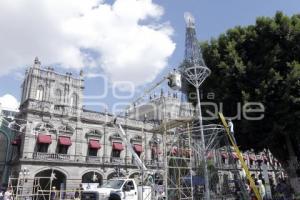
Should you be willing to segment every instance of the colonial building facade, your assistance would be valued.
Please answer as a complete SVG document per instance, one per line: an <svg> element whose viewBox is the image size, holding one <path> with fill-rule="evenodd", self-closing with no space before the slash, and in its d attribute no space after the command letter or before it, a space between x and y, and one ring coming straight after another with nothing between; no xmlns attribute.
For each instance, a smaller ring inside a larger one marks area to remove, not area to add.
<svg viewBox="0 0 300 200"><path fill-rule="evenodd" d="M68 73L64 75L56 72L51 68L42 68L39 60L36 58L33 66L27 70L24 81L22 85L22 95L19 115L17 121L25 126L18 138L19 144L14 146L19 149L20 156L14 159L10 177L17 177L20 171L30 171L26 175L26 183L29 187L34 184L33 181L35 177L45 177L45 180L41 181L41 186L46 186L47 182L46 177L50 177L53 171L57 176L54 182L56 188L63 189L73 189L83 182L88 183L97 182L101 184L103 180L114 177L116 174L133 176L139 172L135 164L131 153L112 126L113 116L107 113L96 112L82 109L82 104L84 84L82 73L77 78ZM143 160L149 168L157 167L160 160L158 157L158 147L156 141L160 137L151 133L152 125L142 121L132 120L125 118L118 119L123 125L128 139L136 152Z"/></svg>
<svg viewBox="0 0 300 200"><path fill-rule="evenodd" d="M40 61L36 58L33 65L26 71L24 81L22 85L22 93L20 111L16 119L18 124L23 124L18 133L13 143L14 149L14 154L10 172L10 179L23 177L22 190L30 194L33 187L39 187L43 189L49 189L51 185L61 190L70 190L76 188L81 183L93 183L100 184L105 180L117 176L134 176L140 173L136 166L132 155L112 125L114 117L106 112L96 112L83 109L83 99L84 81L82 72L77 78L68 73L64 74L57 73L51 68L42 68ZM152 119L159 118L156 116L164 110L164 114L159 117L166 117L177 116L176 110L180 108L180 101L177 96L167 94L163 101L168 106L154 112L151 106L140 107L140 112L136 120L126 117L118 119L123 125L127 139L131 144L134 150L140 157L149 169L161 168L163 164L162 148L162 136L154 132L154 124L144 120L142 116L146 114ZM259 174L262 170L260 166L262 162L266 164L271 177L275 179L275 172L280 172L280 166L269 153L257 155L252 152L245 152L244 157L253 173ZM222 148L209 152L208 158L212 161L218 170L220 181L227 182L223 179L235 179L229 171L234 169L238 161L234 163L230 162L229 156ZM154 98L149 102L153 105L159 104L162 100L158 98Z"/></svg>

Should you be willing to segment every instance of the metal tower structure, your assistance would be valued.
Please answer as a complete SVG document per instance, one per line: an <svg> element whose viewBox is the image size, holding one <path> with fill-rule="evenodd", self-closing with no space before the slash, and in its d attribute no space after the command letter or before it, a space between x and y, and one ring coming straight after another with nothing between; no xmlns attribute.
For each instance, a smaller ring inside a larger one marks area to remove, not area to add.
<svg viewBox="0 0 300 200"><path fill-rule="evenodd" d="M196 89L197 97L197 102L198 120L200 128L200 140L198 141L201 145L201 156L203 160L205 187L205 199L208 200L210 199L209 181L208 171L207 169L206 150L204 134L202 120L202 115L200 98L199 89L204 80L209 76L211 72L209 68L205 64L202 54L200 46L196 36L195 21L194 17L190 13L186 12L184 16L186 24L185 52L184 63L179 67L182 75L182 104L181 109L185 109L187 104L188 96L189 90L188 92L188 88L191 84Z"/></svg>
<svg viewBox="0 0 300 200"><path fill-rule="evenodd" d="M196 35L195 23L195 19L194 18L190 13L186 12L184 15L185 20L186 24L185 52L185 58L184 56L185 61L191 64L196 64L201 66L205 66L205 63L203 59L201 49L198 42Z"/></svg>

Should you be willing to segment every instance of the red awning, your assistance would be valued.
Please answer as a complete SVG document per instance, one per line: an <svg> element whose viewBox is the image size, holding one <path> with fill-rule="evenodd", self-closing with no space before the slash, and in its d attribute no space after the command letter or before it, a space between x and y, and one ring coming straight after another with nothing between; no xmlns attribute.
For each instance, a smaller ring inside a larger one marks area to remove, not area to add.
<svg viewBox="0 0 300 200"><path fill-rule="evenodd" d="M101 148L101 144L100 144L99 140L91 140L93 139L89 140L89 148L93 149L97 149L97 150Z"/></svg>
<svg viewBox="0 0 300 200"><path fill-rule="evenodd" d="M11 142L11 144L16 146L21 144L21 139L19 138L15 139Z"/></svg>
<svg viewBox="0 0 300 200"><path fill-rule="evenodd" d="M192 156L193 154L192 150L190 149L186 149L185 151L185 155L188 157Z"/></svg>
<svg viewBox="0 0 300 200"><path fill-rule="evenodd" d="M222 152L221 155L223 158L227 159L228 158L228 154L226 152Z"/></svg>
<svg viewBox="0 0 300 200"><path fill-rule="evenodd" d="M257 161L263 161L263 157L261 155L257 155L256 158Z"/></svg>
<svg viewBox="0 0 300 200"><path fill-rule="evenodd" d="M253 161L256 161L256 156L254 155L249 155L249 159Z"/></svg>
<svg viewBox="0 0 300 200"><path fill-rule="evenodd" d="M113 149L115 150L119 150L120 151L124 150L123 144L121 143L114 142L112 146Z"/></svg>
<svg viewBox="0 0 300 200"><path fill-rule="evenodd" d="M135 144L133 145L135 152L140 153L143 151L142 145L139 144Z"/></svg>
<svg viewBox="0 0 300 200"><path fill-rule="evenodd" d="M268 161L268 159L266 155L263 155L263 159L264 161Z"/></svg>
<svg viewBox="0 0 300 200"><path fill-rule="evenodd" d="M234 159L239 159L238 154L234 152L233 151L232 156Z"/></svg>
<svg viewBox="0 0 300 200"><path fill-rule="evenodd" d="M151 150L152 148L152 152L156 155L157 155L162 153L160 149L157 147L152 147Z"/></svg>
<svg viewBox="0 0 300 200"><path fill-rule="evenodd" d="M70 137L60 136L59 135L59 140L58 141L60 145L71 146L72 144Z"/></svg>
<svg viewBox="0 0 300 200"><path fill-rule="evenodd" d="M172 155L177 155L178 151L178 148L176 147L172 147L171 152Z"/></svg>
<svg viewBox="0 0 300 200"><path fill-rule="evenodd" d="M52 142L51 135L49 135L39 134L37 140L38 143L41 144L51 144Z"/></svg>
<svg viewBox="0 0 300 200"><path fill-rule="evenodd" d="M213 157L213 152L211 151L207 152L206 155L207 159L212 159Z"/></svg>

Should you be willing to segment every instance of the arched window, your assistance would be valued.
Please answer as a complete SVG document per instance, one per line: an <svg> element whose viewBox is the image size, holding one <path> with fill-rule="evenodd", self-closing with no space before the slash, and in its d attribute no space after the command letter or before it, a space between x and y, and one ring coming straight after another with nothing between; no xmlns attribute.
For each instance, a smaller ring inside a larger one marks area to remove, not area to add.
<svg viewBox="0 0 300 200"><path fill-rule="evenodd" d="M73 93L70 100L70 106L73 107L77 107L78 105L78 97L76 93Z"/></svg>
<svg viewBox="0 0 300 200"><path fill-rule="evenodd" d="M43 97L44 89L42 85L39 85L36 93L36 100L42 101L43 99Z"/></svg>
<svg viewBox="0 0 300 200"><path fill-rule="evenodd" d="M56 89L55 94L55 98L57 102L60 102L61 101L61 97L62 93L60 89Z"/></svg>
<svg viewBox="0 0 300 200"><path fill-rule="evenodd" d="M52 124L46 123L40 123L33 129L39 133L54 134L56 133L56 130Z"/></svg>
<svg viewBox="0 0 300 200"><path fill-rule="evenodd" d="M66 125L67 126L61 126L58 128L59 132L59 134L73 134L74 133L74 129L70 126Z"/></svg>

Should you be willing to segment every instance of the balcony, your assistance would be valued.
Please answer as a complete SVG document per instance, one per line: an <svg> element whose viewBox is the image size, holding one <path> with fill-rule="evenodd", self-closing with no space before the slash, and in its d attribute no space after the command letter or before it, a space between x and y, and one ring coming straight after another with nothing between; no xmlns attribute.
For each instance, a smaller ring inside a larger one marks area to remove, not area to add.
<svg viewBox="0 0 300 200"><path fill-rule="evenodd" d="M151 167L157 167L162 168L164 164L162 161L150 160L145 160L144 163L146 166Z"/></svg>
<svg viewBox="0 0 300 200"><path fill-rule="evenodd" d="M45 161L52 160L62 160L67 161L71 160L71 156L67 154L63 154L49 153L38 152L34 152L33 155L33 159L36 160L47 160Z"/></svg>
<svg viewBox="0 0 300 200"><path fill-rule="evenodd" d="M87 156L86 158L86 162L92 164L98 164L102 163L102 158L101 157L93 156Z"/></svg>
<svg viewBox="0 0 300 200"><path fill-rule="evenodd" d="M118 157L111 157L111 163L114 164L124 164L125 162L126 161L122 158Z"/></svg>

